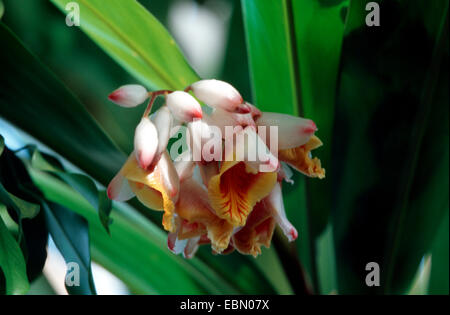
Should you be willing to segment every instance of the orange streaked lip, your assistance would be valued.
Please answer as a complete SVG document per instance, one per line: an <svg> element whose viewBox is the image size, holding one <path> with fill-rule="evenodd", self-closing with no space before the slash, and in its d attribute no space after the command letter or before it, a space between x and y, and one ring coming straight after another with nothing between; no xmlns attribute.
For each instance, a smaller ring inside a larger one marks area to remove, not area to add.
<svg viewBox="0 0 450 315"><path fill-rule="evenodd" d="M227 162L227 161L222 164L219 174L212 177L209 183L208 188L211 204L217 215L221 218L226 220L234 226L244 226L248 216L256 203L269 194L276 182L277 176L275 172L259 172L255 174L249 171L245 163L237 161Z"/></svg>

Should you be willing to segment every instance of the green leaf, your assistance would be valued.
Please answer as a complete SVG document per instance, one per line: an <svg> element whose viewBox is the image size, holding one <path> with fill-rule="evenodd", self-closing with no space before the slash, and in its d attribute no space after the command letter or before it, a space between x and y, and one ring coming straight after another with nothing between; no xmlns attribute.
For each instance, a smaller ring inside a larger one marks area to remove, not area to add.
<svg viewBox="0 0 450 315"><path fill-rule="evenodd" d="M152 14L136 1L130 0L110 0L106 7L103 0L79 0L81 23L81 27L91 38L95 42L132 75L141 82L154 89L183 89L193 82L197 81L198 77L190 67L173 39L167 31ZM65 7L71 0L51 0L66 14Z"/></svg>
<svg viewBox="0 0 450 315"><path fill-rule="evenodd" d="M242 2L243 13L249 57L250 73L254 104L264 111L279 112L298 116L299 110L299 86L297 68L295 57L295 43L292 42L293 38L292 12L287 1L262 1L251 0ZM306 200L305 179L297 175L294 178L295 186L283 185L283 190L287 215L300 232L299 238L296 242L301 262L304 266L309 276L309 280L314 279L314 255L312 251L312 242L310 238L309 223ZM296 259L292 256L289 258L282 256L281 260ZM296 262L290 265L297 267ZM295 272L287 270L287 274Z"/></svg>
<svg viewBox="0 0 450 315"><path fill-rule="evenodd" d="M0 197L8 207L7 213L3 218L8 227L11 227L11 219L18 225L13 224L13 234L21 248L26 261L28 279L32 282L36 277L40 275L44 266L47 255L46 244L47 246L48 232L45 223L44 215L39 206L39 191L33 184L23 163L12 151L5 147L3 153L0 157Z"/></svg>
<svg viewBox="0 0 450 315"><path fill-rule="evenodd" d="M26 201L8 192L0 181L0 201L8 208L14 210L17 215L18 220L19 224L19 236L18 240L21 241L23 231L22 226L22 220L27 218L30 219L34 218L39 212L40 208L39 205Z"/></svg>
<svg viewBox="0 0 450 315"><path fill-rule="evenodd" d="M254 103L264 111L279 112L295 115L298 115L298 90L293 51L293 45L291 38L288 7L285 1L259 1L251 0L249 1L242 1L244 22L246 33L247 46L249 62L251 83Z"/></svg>
<svg viewBox="0 0 450 315"><path fill-rule="evenodd" d="M436 227L442 220L448 207L448 161L449 157L448 100L448 1L438 1L432 9L428 1L383 1L380 6L383 17L383 27L369 28L364 24L346 33L343 46L340 83L335 117L333 162L335 163L333 224L336 247L339 293L406 293L422 259L430 250L437 231ZM364 280L366 275L365 266L368 262L378 262L381 272L381 287L367 287ZM357 6L350 6L349 20L358 20L367 13ZM425 19L432 10L440 12L432 19Z"/></svg>
<svg viewBox="0 0 450 315"><path fill-rule="evenodd" d="M436 238L434 241L433 246L431 252L432 256L431 257L431 270L430 281L428 290L429 294L449 294L449 224L449 212L447 208L447 212L438 230Z"/></svg>
<svg viewBox="0 0 450 315"><path fill-rule="evenodd" d="M332 195L332 161L331 157L334 120L334 109L336 100L337 84L345 22L348 0L334 1L320 0L316 1L302 0L293 0L292 5L296 44L296 52L301 95L300 108L301 116L314 120L320 130L316 134L325 145L316 152L327 172L326 180L317 180L307 181L308 199L308 208L311 215L310 223L312 236L315 240L326 227L331 207L331 198L322 198L326 195Z"/></svg>
<svg viewBox="0 0 450 315"><path fill-rule="evenodd" d="M68 173L62 172L58 172L57 175L65 182L79 193L91 204L94 209L99 209L99 201L98 190L94 182L88 177L84 175L80 174Z"/></svg>
<svg viewBox="0 0 450 315"><path fill-rule="evenodd" d="M71 294L96 294L95 287L92 276L88 227L87 221L79 215L71 211L56 203L42 201L42 206L45 212L47 225L51 236L65 260L67 265L71 263L76 263L79 268L79 285L69 286L66 278L66 290ZM70 279L69 275L70 269L66 276Z"/></svg>
<svg viewBox="0 0 450 315"><path fill-rule="evenodd" d="M110 235L110 231L109 226L112 222L112 220L110 216L112 209L112 201L108 198L106 190L101 190L103 191L99 191L99 196L98 194L99 202L98 211L100 221L105 229Z"/></svg>
<svg viewBox="0 0 450 315"><path fill-rule="evenodd" d="M19 210L20 208L20 217L23 219L33 219L38 214L40 209L39 205L29 202L28 202L17 197L10 193L8 193L11 201ZM0 186L0 190L4 188Z"/></svg>
<svg viewBox="0 0 450 315"><path fill-rule="evenodd" d="M90 178L86 176L81 174L67 173L59 171L60 172L51 172L56 175L82 195L94 208L98 210L99 218L102 224L109 233L109 225L111 222L109 215L112 209L112 203L104 190L100 191L97 188L94 182Z"/></svg>
<svg viewBox="0 0 450 315"><path fill-rule="evenodd" d="M53 158L53 161L57 163L58 164L54 165L56 163L49 163L48 159L43 157L42 153L38 151L37 147L33 145L34 146L29 146L29 150L31 155L31 163L34 167L43 171L55 172L59 172L64 169L60 162ZM49 157L48 154L47 157Z"/></svg>
<svg viewBox="0 0 450 315"><path fill-rule="evenodd" d="M3 272L6 282L6 294L26 294L29 289L29 284L26 272L26 267L24 258L21 249L6 227L1 216L0 218L0 267Z"/></svg>
<svg viewBox="0 0 450 315"><path fill-rule="evenodd" d="M302 0L293 0L291 8L295 34L295 53L300 91L299 107L301 116L311 119L317 124L319 130L316 134L325 145L315 152L326 170L327 177L323 180L306 180L308 220L311 237L314 249L317 253L317 273L315 281L322 293L328 293L336 289L334 253L333 239L331 234L332 226L328 226L329 230L325 230L332 207L332 198L323 198L333 194L332 159L334 115L339 69L346 16L346 10L349 4L348 0L333 1L321 0L316 1ZM320 260L326 258L326 262Z"/></svg>
<svg viewBox="0 0 450 315"><path fill-rule="evenodd" d="M321 236L317 240L317 268L318 278L319 292L322 294L338 294L337 288L338 289L336 270L336 264L334 243L332 226L333 225L329 224Z"/></svg>
<svg viewBox="0 0 450 315"><path fill-rule="evenodd" d="M31 162L32 166L40 170L48 172L60 178L78 192L96 209L98 209L100 220L109 234L109 229L108 227L111 222L109 215L111 211L112 204L107 196L105 191L99 191L93 181L88 177L82 174L69 173L65 172L60 162L55 158L47 154L45 159L35 146L29 146L29 150L31 153Z"/></svg>
<svg viewBox="0 0 450 315"><path fill-rule="evenodd" d="M4 5L2 0L0 0L0 20L3 16L4 12Z"/></svg>
<svg viewBox="0 0 450 315"><path fill-rule="evenodd" d="M104 184L108 182L124 161L126 157L115 145L96 123L80 103L63 84L30 53L23 46L7 27L0 22L0 37L4 46L9 48L0 50L0 65L2 69L2 75L0 79L0 115L35 137Z"/></svg>
<svg viewBox="0 0 450 315"><path fill-rule="evenodd" d="M430 278L431 266L431 257L430 255L426 255L420 264L415 277L413 279L411 288L408 293L408 295L426 295L428 291L429 282Z"/></svg>

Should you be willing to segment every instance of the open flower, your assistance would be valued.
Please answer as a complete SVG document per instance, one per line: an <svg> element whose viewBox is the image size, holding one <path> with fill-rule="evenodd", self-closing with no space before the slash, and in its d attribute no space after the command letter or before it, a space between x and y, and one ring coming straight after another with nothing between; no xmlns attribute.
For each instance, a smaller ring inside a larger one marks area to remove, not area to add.
<svg viewBox="0 0 450 315"><path fill-rule="evenodd" d="M325 174L319 159L311 156L311 151L323 144L315 135L317 128L312 120L282 114L262 112L252 104L244 102L238 91L226 82L215 80L202 80L191 85L183 91L166 91L146 92L147 97L152 97L135 134L135 150L108 186L108 197L117 201L125 201L136 196L147 208L164 211L162 225L169 232L167 242L169 249L176 254L182 254L187 258L192 258L201 244L210 244L214 254L226 254L236 250L241 253L256 256L261 253L261 246L269 247L275 227L279 226L290 242L298 237L297 229L289 222L283 203L282 180L292 183L290 167L310 177L324 178ZM187 126L187 138L179 140L187 142L187 147L181 155L170 156L167 149L169 139L174 133L172 127L180 128L183 124ZM148 118L154 99L160 95L166 97L166 104ZM212 109L204 111L189 91L199 100ZM134 92L129 88L115 93ZM129 104L138 102L137 98Z"/></svg>
<svg viewBox="0 0 450 315"><path fill-rule="evenodd" d="M175 231L174 217L175 209L175 204L178 198L179 188L179 179L175 168L166 151L161 157L155 167L151 170L147 170L140 167L134 154L132 153L122 168L108 186L108 197L113 200L124 201L128 198L132 198L134 195L146 206L152 210L164 210L163 221L163 226L168 231Z"/></svg>

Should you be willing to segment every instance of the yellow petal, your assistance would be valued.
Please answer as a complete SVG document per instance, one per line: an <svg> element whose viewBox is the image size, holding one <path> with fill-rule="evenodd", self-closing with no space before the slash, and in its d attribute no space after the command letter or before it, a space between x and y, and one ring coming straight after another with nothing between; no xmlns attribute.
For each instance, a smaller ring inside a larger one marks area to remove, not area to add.
<svg viewBox="0 0 450 315"><path fill-rule="evenodd" d="M135 194L139 201L147 207L154 210L164 210L163 199L162 194L158 191L150 187L138 182L129 181L129 184L132 190Z"/></svg>
<svg viewBox="0 0 450 315"><path fill-rule="evenodd" d="M275 226L275 220L272 216L270 208L266 206L265 199L256 204L254 209L248 218L246 225L238 232L233 237L233 242L234 246L240 253L253 255L255 257L259 254L261 254L261 245L269 248L274 230Z"/></svg>
<svg viewBox="0 0 450 315"><path fill-rule="evenodd" d="M154 171L148 171L140 168L133 154L132 154L123 167L121 171L122 175L128 179L130 183L139 183L149 187L149 189L140 189L134 185L136 196L145 204L157 210L161 208L161 202L157 201L157 194L153 191L156 191L160 193L162 200L162 205L164 210L163 221L163 225L166 231L175 232L175 228L173 215L175 210L174 203L178 197L179 183L178 176L175 169L166 152L165 152L153 170Z"/></svg>
<svg viewBox="0 0 450 315"><path fill-rule="evenodd" d="M208 186L208 192L211 204L217 215L221 218L226 220L234 226L244 226L248 216L256 203L269 194L276 182L277 176L275 172L260 172L254 173L248 168L244 162L234 161L224 161L221 166L220 173L212 177Z"/></svg>
<svg viewBox="0 0 450 315"><path fill-rule="evenodd" d="M179 216L195 227L191 232L179 233L178 237L181 239L186 237L190 238L204 233L206 227L207 236L211 241L212 249L220 253L228 247L233 231L233 226L224 220L215 215L209 204L207 191L200 185L196 183L192 178L181 183L180 194L176 207L176 211Z"/></svg>
<svg viewBox="0 0 450 315"><path fill-rule="evenodd" d="M320 179L325 178L325 169L322 168L320 160L317 157L311 158L310 154L311 150L315 149L321 146L322 144L321 140L317 136L312 136L309 141L305 144L301 146L292 149L280 150L278 156L279 160L286 162L300 172L310 177L316 177Z"/></svg>

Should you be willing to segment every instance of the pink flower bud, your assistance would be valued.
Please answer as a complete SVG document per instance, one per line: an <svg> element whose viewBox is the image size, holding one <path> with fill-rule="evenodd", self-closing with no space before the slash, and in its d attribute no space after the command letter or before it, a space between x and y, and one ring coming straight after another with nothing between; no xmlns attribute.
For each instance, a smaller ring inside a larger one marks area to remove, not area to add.
<svg viewBox="0 0 450 315"><path fill-rule="evenodd" d="M134 144L135 153L138 163L142 169L147 169L151 165L156 152L158 148L158 136L157 129L148 117L144 117L138 125L135 131Z"/></svg>
<svg viewBox="0 0 450 315"><path fill-rule="evenodd" d="M281 150L293 148L306 144L314 133L318 130L316 125L312 120L294 116L284 114L276 113L263 112L261 116L256 121L257 126L266 126L268 131L269 131L266 136L265 143L269 145L270 134L270 127L276 127L278 131L278 149Z"/></svg>
<svg viewBox="0 0 450 315"><path fill-rule="evenodd" d="M244 113L248 112L248 108L245 105L241 110L243 99L239 92L230 84L222 81L216 80L201 80L191 85L191 88L195 96L200 100L210 106L214 108L220 108L232 112L238 111L239 112Z"/></svg>
<svg viewBox="0 0 450 315"><path fill-rule="evenodd" d="M111 93L108 97L111 101L123 107L129 107L127 108L135 107L143 103L148 97L148 92L143 86L139 85L125 85Z"/></svg>
<svg viewBox="0 0 450 315"><path fill-rule="evenodd" d="M168 94L166 98L166 102L168 107L172 113L175 119L185 122L191 122L195 118L201 119L203 115L201 107L197 100L188 93L181 91L175 91L175 92Z"/></svg>

